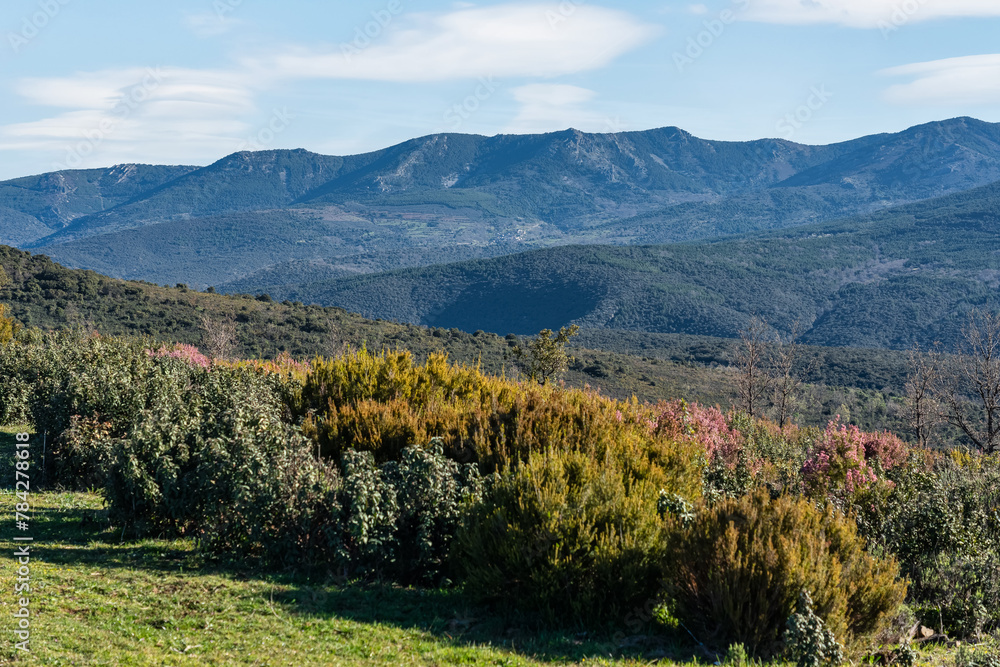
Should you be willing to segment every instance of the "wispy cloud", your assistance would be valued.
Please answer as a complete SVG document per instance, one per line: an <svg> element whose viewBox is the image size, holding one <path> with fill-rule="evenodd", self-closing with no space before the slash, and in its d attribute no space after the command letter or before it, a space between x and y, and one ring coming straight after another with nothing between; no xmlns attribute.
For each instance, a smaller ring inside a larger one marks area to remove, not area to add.
<svg viewBox="0 0 1000 667"><path fill-rule="evenodd" d="M56 165L91 167L125 161L164 161L214 159L237 149L270 110L260 109L261 101L291 81L306 79L417 82L509 77L545 79L599 68L654 36L658 29L623 12L574 1L558 3L512 3L485 7L457 5L445 13L398 14L364 49L348 55L337 45L315 48L289 46L259 57L242 60L227 69L157 68L128 68L78 73L71 76L26 78L17 81L13 92L26 102L46 109L38 120L0 126L0 151L46 152ZM513 91L522 108L511 126L520 132L573 125L593 127L597 119L584 105L595 93L567 85L533 84ZM218 34L235 20L206 13L186 16L187 27L202 35Z"/></svg>
<svg viewBox="0 0 1000 667"><path fill-rule="evenodd" d="M574 6L569 14L557 4L506 4L488 7L463 9L440 15L418 14L408 15L391 24L378 41L362 48L331 47L325 50L299 49L247 62L249 67L264 74L286 78L321 78L370 80L399 82L432 81L479 77L484 75L549 77L575 73L601 67L654 36L658 30L623 12L589 5Z"/></svg>
<svg viewBox="0 0 1000 667"><path fill-rule="evenodd" d="M585 106L598 95L595 91L573 85L551 84L530 84L513 89L514 98L521 104L519 112L504 131L510 133L531 133L551 131L571 127L588 131L597 130L603 131L602 126L608 124L604 115Z"/></svg>
<svg viewBox="0 0 1000 667"><path fill-rule="evenodd" d="M131 160L144 155L183 157L183 151L214 154L234 149L234 138L252 126L243 119L255 111L254 92L246 80L230 72L171 68L129 68L82 74L75 77L26 79L17 83L16 92L31 103L65 110L39 120L0 126L0 150L38 150L52 152L55 164L70 167L89 166Z"/></svg>
<svg viewBox="0 0 1000 667"><path fill-rule="evenodd" d="M961 17L991 17L1000 16L1000 3L995 0L753 0L748 3L744 18L754 21L787 24L811 24L830 23L857 28L879 28L901 16L911 21Z"/></svg>
<svg viewBox="0 0 1000 667"><path fill-rule="evenodd" d="M879 73L886 76L915 77L912 82L890 86L884 96L889 102L908 105L937 105L992 104L1000 103L1000 54L990 54L954 58L906 65L883 70Z"/></svg>

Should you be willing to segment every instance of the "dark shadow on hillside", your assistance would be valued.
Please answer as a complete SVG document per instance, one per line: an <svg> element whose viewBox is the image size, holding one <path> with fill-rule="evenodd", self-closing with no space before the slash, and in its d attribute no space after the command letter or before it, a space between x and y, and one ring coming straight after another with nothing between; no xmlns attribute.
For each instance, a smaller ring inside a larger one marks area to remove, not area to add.
<svg viewBox="0 0 1000 667"><path fill-rule="evenodd" d="M519 334L530 335L546 328L558 330L560 326L585 316L599 304L601 298L594 290L578 284L568 283L556 283L533 286L515 286L499 291L492 284L478 283L467 287L458 298L438 312L425 316L425 323L430 326L454 327L464 331L476 331L513 332Z"/></svg>

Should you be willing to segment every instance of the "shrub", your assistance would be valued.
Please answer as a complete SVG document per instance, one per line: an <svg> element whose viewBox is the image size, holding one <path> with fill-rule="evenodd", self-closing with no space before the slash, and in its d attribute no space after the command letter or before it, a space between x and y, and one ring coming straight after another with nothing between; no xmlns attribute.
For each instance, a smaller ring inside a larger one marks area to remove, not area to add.
<svg viewBox="0 0 1000 667"><path fill-rule="evenodd" d="M633 479L613 457L596 458L582 452L551 450L530 455L525 463L495 478L484 499L463 524L456 541L455 560L467 589L474 595L508 611L518 610L548 623L593 625L611 620L621 620L628 610L643 606L657 582L658 554L662 525L657 516L657 491L651 484Z"/></svg>
<svg viewBox="0 0 1000 667"><path fill-rule="evenodd" d="M398 558L391 569L396 579L405 583L419 582L430 583L444 572L453 539L465 510L482 497L483 483L476 466L471 464L461 466L445 457L439 442L434 442L429 450L411 447L404 450L400 461L384 464L382 471L383 477L394 491L398 511L394 533L396 551L405 557Z"/></svg>
<svg viewBox="0 0 1000 667"><path fill-rule="evenodd" d="M899 438L889 433L863 433L857 426L839 424L839 418L830 421L822 436L817 441L803 467L803 476L808 493L815 496L845 498L865 490L880 480L879 473L896 467L906 460L907 450Z"/></svg>
<svg viewBox="0 0 1000 667"><path fill-rule="evenodd" d="M255 563L302 570L329 566L342 543L340 526L342 511L339 503L340 477L335 465L316 459L309 441L293 436L260 462L256 474L243 479L245 486L230 504L206 518L198 533L207 551L244 565Z"/></svg>
<svg viewBox="0 0 1000 667"><path fill-rule="evenodd" d="M943 622L945 632L969 635L1000 627L1000 572L995 564L1000 560L1000 515L996 509L1000 504L1000 457L971 454L932 455L928 453L915 453L908 462L888 473L893 486L878 493L870 492L857 497L855 504L861 530L873 550L895 555L903 565L904 572L913 582L910 591L914 606L925 625L938 626Z"/></svg>
<svg viewBox="0 0 1000 667"><path fill-rule="evenodd" d="M346 450L371 451L377 464L398 459L405 446L439 437L446 456L462 463L476 462L485 475L525 461L531 452L554 450L586 451L599 458L610 452L626 466L629 473L664 488L672 488L692 499L700 493L700 465L696 455L700 444L655 432L656 414L652 408L634 403L617 402L590 391L514 382L481 374L475 369L451 365L443 355L432 355L424 365L415 365L409 353L388 351L375 355L361 349L335 359L315 361L292 411L303 419L303 433L314 439L325 457L338 460Z"/></svg>
<svg viewBox="0 0 1000 667"><path fill-rule="evenodd" d="M817 613L837 636L849 638L862 637L875 632L885 616L896 610L906 594L906 584L897 580L898 566L890 559L877 559L868 555L852 521L830 507L820 511L806 500L783 496L773 501L765 490L738 499L726 500L699 512L686 528L671 518L672 531L664 567L666 588L678 604L679 616L704 639L723 644L739 642L758 655L772 655L778 650L785 621L794 612L798 595L804 589L812 592Z"/></svg>
<svg viewBox="0 0 1000 667"><path fill-rule="evenodd" d="M255 479L287 446L308 447L296 441L298 434L280 419L282 405L268 377L249 369L187 367L184 361L162 359L161 363L188 368L187 383L165 385L151 395L148 407L140 412L121 437L114 439L112 460L107 481L107 496L111 520L143 532L152 529L184 534L202 526L222 508L239 501L257 485Z"/></svg>
<svg viewBox="0 0 1000 667"><path fill-rule="evenodd" d="M297 569L326 569L344 577L376 576L407 584L443 582L451 543L463 513L481 494L481 484L474 465L460 466L444 457L439 447L404 449L401 460L376 467L371 453L347 451L341 459L342 472L314 456L305 440L298 437L260 463L260 475L247 480L242 492L223 510L210 515L200 533L207 550L227 558Z"/></svg>
<svg viewBox="0 0 1000 667"><path fill-rule="evenodd" d="M812 600L808 592L804 590L800 594L796 613L789 617L784 638L785 650L798 667L818 667L824 664L841 664L844 660L843 646L836 640L834 635L819 617L814 613Z"/></svg>
<svg viewBox="0 0 1000 667"><path fill-rule="evenodd" d="M12 341L20 329L20 324L11 318L6 316L7 308L6 304L0 304L0 345L5 345ZM6 276L0 276L0 287L3 287L3 278Z"/></svg>
<svg viewBox="0 0 1000 667"><path fill-rule="evenodd" d="M475 465L460 466L444 457L438 442L427 450L412 446L404 449L399 462L388 462L377 468L370 452L347 451L342 458L343 480L338 500L342 508L341 546L334 560L344 573L377 574L404 583L430 583L440 581L445 573L447 556L462 515L481 496L481 485Z"/></svg>
<svg viewBox="0 0 1000 667"><path fill-rule="evenodd" d="M745 440L742 433L730 426L722 412L717 408L710 408L681 401L661 402L656 408L657 416L655 424L656 431L675 440L685 438L698 442L704 449L706 458L709 463L717 462L730 468L736 465L739 452L743 450Z"/></svg>

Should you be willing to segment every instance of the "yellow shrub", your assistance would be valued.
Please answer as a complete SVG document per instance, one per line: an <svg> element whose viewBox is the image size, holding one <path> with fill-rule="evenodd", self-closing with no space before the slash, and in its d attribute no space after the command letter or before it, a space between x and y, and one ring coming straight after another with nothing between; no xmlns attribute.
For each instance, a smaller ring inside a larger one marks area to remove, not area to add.
<svg viewBox="0 0 1000 667"><path fill-rule="evenodd" d="M808 590L815 604L815 610L840 641L847 643L875 632L886 617L894 613L905 597L907 584L899 579L897 562L874 558L867 552L853 520L829 507L821 511L805 499L785 495L774 501L764 490L737 500L728 500L699 512L688 527L677 524L665 564L666 584L677 604L680 616L699 637L722 646L739 642L758 655L773 655L777 650L787 620L801 591Z"/></svg>

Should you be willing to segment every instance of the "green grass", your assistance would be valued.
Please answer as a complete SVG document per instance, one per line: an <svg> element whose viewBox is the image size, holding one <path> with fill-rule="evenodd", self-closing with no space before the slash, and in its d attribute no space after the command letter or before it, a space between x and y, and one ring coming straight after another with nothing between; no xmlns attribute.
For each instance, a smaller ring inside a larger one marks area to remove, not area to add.
<svg viewBox="0 0 1000 667"><path fill-rule="evenodd" d="M2 608L0 663L65 665L231 665L406 664L522 665L578 663L628 665L645 664L671 650L670 644L633 642L632 658L619 657L622 651L610 637L591 639L571 633L534 633L510 620L490 617L456 590L426 590L375 584L342 584L299 577L264 576L205 560L192 539L126 541L106 523L100 497L94 494L47 492L33 494L31 576L36 589L30 596L33 619L30 655L18 654L13 645L14 574L13 541L5 544L0 593ZM5 520L12 521L14 497L9 489L2 491Z"/></svg>

